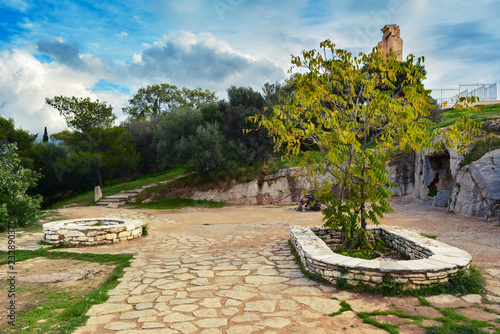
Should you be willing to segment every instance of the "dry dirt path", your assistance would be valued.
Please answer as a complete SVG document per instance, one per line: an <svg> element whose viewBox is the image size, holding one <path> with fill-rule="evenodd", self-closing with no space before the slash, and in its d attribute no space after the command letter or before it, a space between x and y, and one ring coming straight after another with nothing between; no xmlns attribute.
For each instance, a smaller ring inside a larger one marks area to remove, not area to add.
<svg viewBox="0 0 500 334"><path fill-rule="evenodd" d="M289 252L287 225L321 225L321 213L294 211L292 207L233 206L220 209L188 209L175 211L110 209L92 207L63 209L60 213L70 218L113 216L145 220L149 225L149 236L124 243L80 249L84 252L114 253L127 252L134 254L134 259L118 286L109 292L110 298L106 303L93 306L88 313L90 317L86 325L76 330L75 333L223 333L386 333L386 331L365 323L356 313L400 309L409 314L429 315L430 320L424 320L425 325L439 324L433 319L442 316L436 309L421 306L416 298L391 298L339 291L334 287L319 284L304 277ZM500 227L495 223L479 221L447 213L443 210L427 207L421 203L401 199L393 201L394 213L387 215L383 222L438 236L439 240L469 251L473 256L475 263L488 270L488 299L497 303L485 305L481 296L447 297L433 297L432 302L435 306L452 307L466 307L459 310L469 317L493 322L500 316L483 310L485 306L500 312L500 282ZM341 300L347 301L353 310L334 317L327 315L339 310ZM404 325L398 329L400 333L425 333L423 329L415 325ZM376 316L378 322L401 323L406 320L393 316Z"/></svg>

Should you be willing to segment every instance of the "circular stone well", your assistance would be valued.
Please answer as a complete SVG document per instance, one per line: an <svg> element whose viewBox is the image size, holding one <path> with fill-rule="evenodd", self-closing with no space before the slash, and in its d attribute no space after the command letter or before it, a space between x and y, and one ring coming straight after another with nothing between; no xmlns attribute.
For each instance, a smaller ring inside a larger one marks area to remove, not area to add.
<svg viewBox="0 0 500 334"><path fill-rule="evenodd" d="M142 231L143 221L131 221L118 218L86 218L84 219L74 219L47 223L43 225L43 233L44 231L43 241L54 245L63 244L74 246L85 246L114 243L125 240L129 240L138 237L142 236Z"/></svg>

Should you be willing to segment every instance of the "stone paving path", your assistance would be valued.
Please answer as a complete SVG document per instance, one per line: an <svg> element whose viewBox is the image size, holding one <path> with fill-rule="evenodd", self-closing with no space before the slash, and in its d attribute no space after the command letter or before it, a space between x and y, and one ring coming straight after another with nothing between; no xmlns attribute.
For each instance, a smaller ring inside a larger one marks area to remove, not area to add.
<svg viewBox="0 0 500 334"><path fill-rule="evenodd" d="M330 299L333 288L322 286L304 277L295 263L286 242L278 242L278 238L272 238L267 245L250 249L237 247L241 239L251 239L255 236L228 236L222 240L177 234L162 235L162 242L153 242L136 250L131 267L127 269L121 283L113 290L109 292L111 296L106 303L93 306L87 314L91 316L86 326L74 333L116 332L121 333L133 333L139 330L146 333L249 333L265 330L269 333L303 321L305 326L315 326L310 320L320 318L340 309L339 301ZM221 247L231 248L234 250L221 252ZM301 310L305 304L308 310Z"/></svg>
<svg viewBox="0 0 500 334"><path fill-rule="evenodd" d="M117 333L122 334L145 333L229 333L388 333L383 330L362 322L355 312L381 311L399 308L410 314L428 313L434 318L442 315L430 307L421 307L417 298L388 298L338 291L332 286L319 284L304 277L290 254L288 243L278 236L262 239L258 234L229 233L222 239L182 233L167 233L158 231L148 237L148 242L128 250L134 253L132 265L126 269L120 284L109 292L110 296L107 302L92 307L87 313L90 317L85 326L77 329L74 333ZM444 305L473 306L481 301L481 295L474 296L437 298L434 302ZM179 225L173 221L165 218L153 217L131 211L120 211L119 217L147 220L150 225L161 224ZM340 310L340 300L348 300L353 310L334 317L327 315ZM400 333L426 333L423 329L415 325L406 325L399 328ZM401 321L397 316L378 316L380 321ZM426 320L428 325L440 324L433 320ZM498 281L499 271L493 273Z"/></svg>

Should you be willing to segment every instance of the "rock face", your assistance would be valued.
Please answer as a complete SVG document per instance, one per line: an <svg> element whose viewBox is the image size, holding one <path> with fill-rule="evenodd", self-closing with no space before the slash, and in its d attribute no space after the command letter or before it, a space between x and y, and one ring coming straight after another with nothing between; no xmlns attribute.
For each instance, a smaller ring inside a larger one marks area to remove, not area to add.
<svg viewBox="0 0 500 334"><path fill-rule="evenodd" d="M489 220L500 220L500 149L488 153L478 160L462 168L459 172L456 178L456 184L452 194L450 203L448 210L462 215Z"/></svg>
<svg viewBox="0 0 500 334"><path fill-rule="evenodd" d="M301 171L298 167L282 169L274 174L267 176L261 184L255 180L247 183L237 184L226 191L219 190L199 191L195 191L192 197L194 199L204 199L242 205L261 204L289 204L299 201L303 191L309 191L313 189L315 183L320 184L331 178L326 175L320 175L313 177L308 177L305 171Z"/></svg>
<svg viewBox="0 0 500 334"><path fill-rule="evenodd" d="M443 139L441 140L442 151L424 154L416 153L415 166L415 170L414 189L413 196L423 200L436 207L447 207L450 201L451 196L455 183L456 178L460 169L460 165L466 157L452 149L448 150ZM468 152L472 147L467 148Z"/></svg>
<svg viewBox="0 0 500 334"><path fill-rule="evenodd" d="M394 197L412 196L423 200L436 207L448 207L449 211L481 219L494 220L500 219L500 150L490 152L481 159L461 169L460 165L466 157L452 150L448 150L442 142L443 151L424 154L417 153L403 154L398 156L386 164L389 175L389 180L395 184L394 188L390 189ZM305 171L298 168L286 168L266 177L261 182L255 181L235 185L228 190L212 190L201 192L197 190L191 198L196 199L205 199L241 205L264 204L286 204L298 202L304 192L309 192L332 178L327 175L318 175L314 177L308 177Z"/></svg>
<svg viewBox="0 0 500 334"><path fill-rule="evenodd" d="M415 153L408 153L397 156L386 164L386 168L389 173L389 180L395 184L395 187L389 189L392 193L394 197L401 197L413 194L414 190L415 178Z"/></svg>

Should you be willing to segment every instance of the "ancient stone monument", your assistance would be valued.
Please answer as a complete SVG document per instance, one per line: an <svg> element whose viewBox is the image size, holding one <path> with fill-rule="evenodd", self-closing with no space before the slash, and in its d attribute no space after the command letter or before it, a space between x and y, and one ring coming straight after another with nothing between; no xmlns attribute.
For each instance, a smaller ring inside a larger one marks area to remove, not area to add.
<svg viewBox="0 0 500 334"><path fill-rule="evenodd" d="M383 36L382 41L378 43L379 50L384 56L392 52L395 53L396 57L398 61L403 61L403 41L400 37L400 29L398 25L392 24L390 25L386 25L382 28Z"/></svg>
<svg viewBox="0 0 500 334"><path fill-rule="evenodd" d="M100 186L96 186L94 190L94 200L95 202L99 201L102 197L102 192Z"/></svg>

